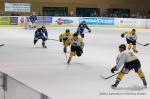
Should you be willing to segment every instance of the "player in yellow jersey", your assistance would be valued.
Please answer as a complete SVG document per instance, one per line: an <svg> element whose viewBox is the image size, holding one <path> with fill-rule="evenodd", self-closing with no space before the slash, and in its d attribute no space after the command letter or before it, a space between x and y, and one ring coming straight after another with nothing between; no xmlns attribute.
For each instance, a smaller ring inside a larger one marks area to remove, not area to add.
<svg viewBox="0 0 150 99"><path fill-rule="evenodd" d="M126 51L126 46L125 44L121 44L119 47L119 50L120 52L116 59L116 64L111 70L112 74L113 73L116 71L118 71L123 65L123 67L120 72L119 72L117 77L116 80L115 84L114 84L110 87L115 88L116 88L122 79L125 74L128 74L129 71L133 69L141 79L143 82L143 86L144 84L145 88L147 87L147 83L143 72L141 68L141 64L139 60L134 54L134 53L130 51Z"/></svg>
<svg viewBox="0 0 150 99"><path fill-rule="evenodd" d="M71 46L71 50L69 58L67 62L69 64L73 56L77 55L79 57L82 55L84 46L84 43L82 38L78 36L78 33L74 33L72 38L68 39L65 43L65 46Z"/></svg>
<svg viewBox="0 0 150 99"><path fill-rule="evenodd" d="M65 29L67 30L59 35L59 41L62 42L63 42L64 47L65 48L63 49L65 54L67 51L67 46L65 46L65 42L68 41L66 40L72 37L72 34L69 29Z"/></svg>
<svg viewBox="0 0 150 99"><path fill-rule="evenodd" d="M136 50L136 45L137 37L136 30L134 29L132 29L132 31L122 33L121 36L122 37L124 38L125 36L128 46L128 50L131 50L131 47L135 53L139 52Z"/></svg>

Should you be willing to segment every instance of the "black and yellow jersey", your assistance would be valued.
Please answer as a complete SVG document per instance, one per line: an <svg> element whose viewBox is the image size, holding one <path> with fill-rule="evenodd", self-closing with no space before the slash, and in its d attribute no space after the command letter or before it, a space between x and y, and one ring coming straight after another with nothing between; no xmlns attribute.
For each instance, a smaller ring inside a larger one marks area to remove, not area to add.
<svg viewBox="0 0 150 99"><path fill-rule="evenodd" d="M73 46L79 46L83 48L84 47L84 43L82 38L80 37L76 38L78 39L76 41L73 36L71 38L67 39L67 40L64 45L66 46L66 47L70 45Z"/></svg>
<svg viewBox="0 0 150 99"><path fill-rule="evenodd" d="M71 37L72 35L72 33L71 32L67 33L66 32L62 32L59 37L59 39L67 39Z"/></svg>

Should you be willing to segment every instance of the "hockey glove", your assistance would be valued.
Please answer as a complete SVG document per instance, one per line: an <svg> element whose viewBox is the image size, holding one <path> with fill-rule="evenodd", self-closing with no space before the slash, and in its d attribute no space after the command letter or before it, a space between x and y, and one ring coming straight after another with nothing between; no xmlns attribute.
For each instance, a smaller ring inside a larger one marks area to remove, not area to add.
<svg viewBox="0 0 150 99"><path fill-rule="evenodd" d="M117 66L113 67L111 70L111 73L114 73L116 70L117 72L116 67Z"/></svg>
<svg viewBox="0 0 150 99"><path fill-rule="evenodd" d="M88 32L91 33L91 30L89 28Z"/></svg>
<svg viewBox="0 0 150 99"><path fill-rule="evenodd" d="M124 38L124 34L121 34L121 37Z"/></svg>
<svg viewBox="0 0 150 99"><path fill-rule="evenodd" d="M60 42L62 42L62 39L59 39Z"/></svg>

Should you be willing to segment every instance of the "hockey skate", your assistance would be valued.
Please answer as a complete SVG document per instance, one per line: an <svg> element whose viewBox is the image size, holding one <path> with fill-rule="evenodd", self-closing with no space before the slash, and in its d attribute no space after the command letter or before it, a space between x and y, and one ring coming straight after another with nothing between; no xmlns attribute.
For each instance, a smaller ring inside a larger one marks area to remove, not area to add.
<svg viewBox="0 0 150 99"><path fill-rule="evenodd" d="M134 53L138 53L138 51L134 49L133 50Z"/></svg>
<svg viewBox="0 0 150 99"><path fill-rule="evenodd" d="M146 78L142 79L144 87L147 88L147 83L145 79Z"/></svg>
<svg viewBox="0 0 150 99"><path fill-rule="evenodd" d="M119 83L121 81L117 79L115 83L116 84L111 85L112 90L113 89L117 88L117 87Z"/></svg>

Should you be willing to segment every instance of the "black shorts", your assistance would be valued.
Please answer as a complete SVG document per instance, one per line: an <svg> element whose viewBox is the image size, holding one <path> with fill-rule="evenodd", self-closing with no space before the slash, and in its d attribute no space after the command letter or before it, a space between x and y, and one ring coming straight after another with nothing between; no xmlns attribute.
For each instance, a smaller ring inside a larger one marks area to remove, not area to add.
<svg viewBox="0 0 150 99"><path fill-rule="evenodd" d="M131 44L130 43L133 45L136 45L136 40L134 41L127 39L126 38L127 44Z"/></svg>
<svg viewBox="0 0 150 99"><path fill-rule="evenodd" d="M35 37L34 40L37 40L42 39L42 41L46 41L48 39L45 37Z"/></svg>
<svg viewBox="0 0 150 99"><path fill-rule="evenodd" d="M77 56L81 56L83 52L82 48L78 46L71 46L71 52L76 52Z"/></svg>
<svg viewBox="0 0 150 99"><path fill-rule="evenodd" d="M84 34L80 34L82 38L84 38Z"/></svg>
<svg viewBox="0 0 150 99"><path fill-rule="evenodd" d="M133 69L136 71L134 72L138 72L141 67L140 61L138 59L127 63L125 63L123 68L125 68L129 70L129 71Z"/></svg>

